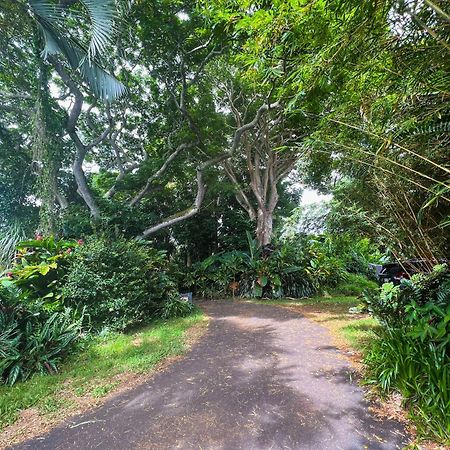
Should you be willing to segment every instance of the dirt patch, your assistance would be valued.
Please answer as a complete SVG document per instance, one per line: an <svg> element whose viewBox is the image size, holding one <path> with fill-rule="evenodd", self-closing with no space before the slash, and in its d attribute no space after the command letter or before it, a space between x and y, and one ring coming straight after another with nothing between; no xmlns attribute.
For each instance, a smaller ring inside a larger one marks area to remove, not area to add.
<svg viewBox="0 0 450 450"><path fill-rule="evenodd" d="M10 446L38 437L71 418L95 409L107 402L113 397L131 390L137 386L147 382L158 373L162 372L175 362L182 359L185 355L179 355L166 358L155 366L148 372L143 374L126 372L118 374L105 381L111 388L107 393L99 398L91 394L77 396L72 388L70 380L65 383L66 389L61 394L61 403L65 406L53 413L46 413L35 407L28 408L22 411L17 421L3 429L0 435L0 450L4 450ZM191 348L200 340L207 330L208 320L204 320L185 331L184 340L187 349ZM138 346L142 344L142 338L137 337L132 344Z"/></svg>

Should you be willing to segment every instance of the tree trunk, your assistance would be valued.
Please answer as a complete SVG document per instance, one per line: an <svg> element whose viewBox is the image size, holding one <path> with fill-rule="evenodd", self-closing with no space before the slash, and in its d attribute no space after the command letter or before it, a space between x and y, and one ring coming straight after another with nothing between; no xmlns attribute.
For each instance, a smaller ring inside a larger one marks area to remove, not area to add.
<svg viewBox="0 0 450 450"><path fill-rule="evenodd" d="M44 62L40 54L41 40L39 33L35 29L34 45L35 43L35 53L38 69L38 81L35 111L33 121L33 134L32 143L33 159L38 166L38 179L36 196L40 199L41 203L39 211L39 222L38 231L46 235L56 234L58 225L58 214L56 206L56 201L58 192L57 187L57 175L60 167L61 147L55 137L56 130L54 117L50 102L49 81L50 69Z"/></svg>
<svg viewBox="0 0 450 450"><path fill-rule="evenodd" d="M273 231L273 211L265 209L258 208L257 217L257 224L256 235L259 245L263 247L270 244L272 239Z"/></svg>
<svg viewBox="0 0 450 450"><path fill-rule="evenodd" d="M94 198L89 188L89 186L83 170L82 166L86 152L83 148L78 148L72 167L73 174L77 184L77 190L78 194L82 197L85 203L88 207L92 218L95 220L99 220L100 216L100 211Z"/></svg>
<svg viewBox="0 0 450 450"><path fill-rule="evenodd" d="M100 219L100 210L90 189L82 167L87 153L89 151L104 141L111 132L112 122L110 119L108 125L101 135L94 139L89 144L84 144L77 132L77 125L82 109L84 101L84 97L81 91L65 70L60 62L54 56L50 55L47 59L51 62L64 83L69 89L75 100L72 105L66 125L66 130L70 137L76 148L76 153L72 166L73 174L77 184L78 189L77 191L84 201L90 210L91 216L94 220Z"/></svg>

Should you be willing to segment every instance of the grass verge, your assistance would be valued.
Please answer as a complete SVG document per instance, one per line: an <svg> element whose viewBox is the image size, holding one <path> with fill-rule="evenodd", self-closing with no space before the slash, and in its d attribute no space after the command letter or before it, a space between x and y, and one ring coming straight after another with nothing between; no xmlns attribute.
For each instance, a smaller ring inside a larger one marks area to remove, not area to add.
<svg viewBox="0 0 450 450"><path fill-rule="evenodd" d="M176 357L184 353L192 342L198 338L206 327L207 321L203 313L199 312L188 317L156 322L146 327L129 334L111 334L96 337L87 343L63 365L58 375L36 375L25 382L16 384L12 387L0 386L0 447L21 440L35 435L30 429L30 425L43 428L40 433L71 415L80 413L103 402L110 393L124 390L147 377L169 359ZM26 422L26 436L19 423Z"/></svg>

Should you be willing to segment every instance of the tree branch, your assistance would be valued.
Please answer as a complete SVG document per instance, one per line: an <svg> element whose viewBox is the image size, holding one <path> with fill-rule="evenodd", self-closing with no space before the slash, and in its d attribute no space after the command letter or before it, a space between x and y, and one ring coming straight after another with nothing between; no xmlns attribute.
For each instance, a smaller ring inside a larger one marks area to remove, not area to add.
<svg viewBox="0 0 450 450"><path fill-rule="evenodd" d="M169 227L179 222L187 219L197 214L200 209L203 202L206 191L206 186L203 181L203 172L208 168L221 162L226 160L232 156L238 148L242 137L245 132L255 127L264 113L273 108L277 108L281 105L277 102L273 104L263 104L257 111L253 120L239 127L235 132L230 151L209 159L198 166L196 171L197 175L197 194L193 206L182 212L163 220L163 221L158 224L146 229L143 233L141 237L145 238L164 228Z"/></svg>
<svg viewBox="0 0 450 450"><path fill-rule="evenodd" d="M126 167L124 166L117 141L117 139L123 127L122 125L118 130L116 130L112 133L110 137L109 142L114 151L116 163L118 168L119 172L113 184L109 190L104 194L104 198L110 199L114 196L117 191L117 184L124 179L126 175L136 169L140 166L142 161L137 161L133 163ZM144 160L147 158L145 156Z"/></svg>
<svg viewBox="0 0 450 450"><path fill-rule="evenodd" d="M133 207L137 205L150 191L153 183L165 173L168 168L170 164L182 151L195 147L199 143L196 141L192 143L184 143L179 145L166 159L162 165L153 175L149 177L143 189L130 201L129 206Z"/></svg>
<svg viewBox="0 0 450 450"><path fill-rule="evenodd" d="M49 54L48 58L63 81L69 89L75 99L74 103L70 111L68 119L66 123L66 129L76 148L76 152L72 167L73 173L77 184L78 192L88 207L93 218L97 220L100 216L100 211L94 198L89 188L86 177L83 170L83 162L88 151L100 143L106 138L110 131L112 126L111 120L106 128L101 135L86 145L82 142L77 133L76 128L82 109L84 97L81 91L65 70L62 64L53 56Z"/></svg>
<svg viewBox="0 0 450 450"><path fill-rule="evenodd" d="M235 195L236 199L241 206L246 210L251 220L256 220L256 213L247 196L237 180L237 178L234 173L231 167L227 161L223 161L223 166L226 174L236 189Z"/></svg>
<svg viewBox="0 0 450 450"><path fill-rule="evenodd" d="M156 225L146 229L142 234L141 238L146 238L152 234L160 230L174 225L179 222L187 219L193 216L198 213L203 202L206 191L206 186L203 180L203 173L201 169L197 167L197 193L196 198L192 206L186 210L182 212L170 217L163 220L163 221Z"/></svg>

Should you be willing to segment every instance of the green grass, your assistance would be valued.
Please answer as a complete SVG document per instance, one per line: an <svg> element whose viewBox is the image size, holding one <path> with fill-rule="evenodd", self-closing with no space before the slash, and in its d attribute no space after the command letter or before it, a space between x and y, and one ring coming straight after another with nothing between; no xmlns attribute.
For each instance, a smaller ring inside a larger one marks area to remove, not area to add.
<svg viewBox="0 0 450 450"><path fill-rule="evenodd" d="M158 363L168 357L182 354L186 348L184 333L189 328L203 320L204 316L199 312L188 317L158 322L129 334L120 334L116 333L94 338L75 354L62 366L59 375L36 375L24 382L16 384L12 387L0 386L0 429L16 421L21 410L34 406L43 414L54 414L71 408L75 403L71 398L87 396L96 399L103 397L116 388L119 383L110 378L125 373L142 373L150 371Z"/></svg>
<svg viewBox="0 0 450 450"><path fill-rule="evenodd" d="M379 324L374 318L369 317L365 318L349 320L348 324L341 327L339 331L344 339L346 339L350 346L356 350L364 352L368 349L375 338L375 331L380 328Z"/></svg>
<svg viewBox="0 0 450 450"><path fill-rule="evenodd" d="M366 289L376 291L379 287L376 282L373 281L364 276L355 274L347 273L344 280L339 283L335 288L329 290L332 295L358 296Z"/></svg>

